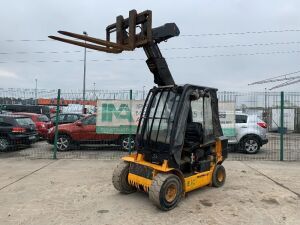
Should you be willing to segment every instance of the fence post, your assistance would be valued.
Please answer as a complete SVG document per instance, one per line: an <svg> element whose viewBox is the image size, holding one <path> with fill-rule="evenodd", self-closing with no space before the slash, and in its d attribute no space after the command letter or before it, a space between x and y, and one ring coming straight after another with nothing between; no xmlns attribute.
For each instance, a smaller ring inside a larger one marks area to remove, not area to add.
<svg viewBox="0 0 300 225"><path fill-rule="evenodd" d="M60 99L61 89L58 89L57 100L56 110L55 125L55 133L54 144L53 159L57 159L57 147L58 131L58 127L59 117L60 103Z"/></svg>
<svg viewBox="0 0 300 225"><path fill-rule="evenodd" d="M280 109L280 161L283 161L283 157L284 145L283 140L284 142L283 138L284 132L284 93L282 90L281 94Z"/></svg>
<svg viewBox="0 0 300 225"><path fill-rule="evenodd" d="M130 121L129 131L130 129L129 136L129 153L130 155L132 150L131 146L132 140L131 142L132 138L132 121ZM130 99L130 112L132 115L132 89L130 89L130 97L129 95Z"/></svg>

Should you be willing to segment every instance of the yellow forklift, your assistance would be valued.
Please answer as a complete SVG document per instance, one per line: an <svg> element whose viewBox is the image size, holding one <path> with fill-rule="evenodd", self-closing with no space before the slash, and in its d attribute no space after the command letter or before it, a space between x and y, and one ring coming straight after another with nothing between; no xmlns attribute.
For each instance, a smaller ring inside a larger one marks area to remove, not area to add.
<svg viewBox="0 0 300 225"><path fill-rule="evenodd" d="M224 184L226 177L225 168L221 165L227 157L227 139L223 137L218 114L218 108L217 89L213 88L189 84L181 85L175 84L168 66L159 49L158 44L180 34L179 30L175 23L169 23L156 28L152 28L152 12L148 10L138 13L134 10L130 10L128 18L124 19L123 16L117 16L116 22L106 27L106 40L94 38L84 35L76 34L64 31L58 31L61 34L85 41L72 40L54 36L48 36L53 39L100 51L111 53L120 53L124 51L132 51L136 48L143 48L147 57L146 63L154 76L154 81L157 85L150 90L145 101L136 133L136 152L124 157L114 170L112 180L114 187L120 192L126 194L141 190L149 194L150 200L159 208L163 210L170 210L174 208L185 194L191 191L207 185L216 187L220 187ZM116 33L116 42L111 41L111 33Z"/></svg>

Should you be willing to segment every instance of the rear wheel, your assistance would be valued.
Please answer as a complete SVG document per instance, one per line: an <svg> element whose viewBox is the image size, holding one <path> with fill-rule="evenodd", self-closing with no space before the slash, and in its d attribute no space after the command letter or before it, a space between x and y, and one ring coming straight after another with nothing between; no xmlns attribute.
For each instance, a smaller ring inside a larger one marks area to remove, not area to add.
<svg viewBox="0 0 300 225"><path fill-rule="evenodd" d="M9 140L5 137L0 137L0 152L3 151L4 151L8 150L9 146Z"/></svg>
<svg viewBox="0 0 300 225"><path fill-rule="evenodd" d="M71 140L69 136L65 135L59 135L57 141L57 149L60 151L66 151L70 150L71 144Z"/></svg>
<svg viewBox="0 0 300 225"><path fill-rule="evenodd" d="M225 168L221 165L216 165L214 171L213 170L212 181L212 186L216 187L220 187L224 185L226 178L226 173Z"/></svg>
<svg viewBox="0 0 300 225"><path fill-rule="evenodd" d="M181 199L183 190L182 187L182 183L179 177L173 174L159 174L154 177L152 184L149 189L149 197L152 202L159 208L162 210L167 211L172 209L175 208Z"/></svg>
<svg viewBox="0 0 300 225"><path fill-rule="evenodd" d="M121 193L126 194L128 194L132 193L136 191L136 188L132 186L129 185L128 181L129 167L129 163L124 161L121 161L114 170L112 180L112 182L116 190L117 190Z"/></svg>
<svg viewBox="0 0 300 225"><path fill-rule="evenodd" d="M249 137L244 138L241 143L242 147L242 148L246 153L251 154L256 154L260 149L260 144L257 138L253 136L249 136Z"/></svg>

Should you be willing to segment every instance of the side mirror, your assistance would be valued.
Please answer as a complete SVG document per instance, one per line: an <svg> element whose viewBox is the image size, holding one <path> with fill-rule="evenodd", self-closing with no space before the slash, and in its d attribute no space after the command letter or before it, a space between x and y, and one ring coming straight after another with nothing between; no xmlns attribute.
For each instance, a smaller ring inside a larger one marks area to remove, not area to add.
<svg viewBox="0 0 300 225"><path fill-rule="evenodd" d="M82 122L81 121L77 121L74 123L78 126L82 126Z"/></svg>

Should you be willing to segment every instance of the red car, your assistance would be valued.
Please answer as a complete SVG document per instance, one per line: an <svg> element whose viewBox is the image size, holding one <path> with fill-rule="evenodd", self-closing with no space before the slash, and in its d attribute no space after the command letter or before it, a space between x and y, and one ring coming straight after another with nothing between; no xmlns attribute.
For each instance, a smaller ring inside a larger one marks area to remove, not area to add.
<svg viewBox="0 0 300 225"><path fill-rule="evenodd" d="M19 113L12 113L15 115L20 115L28 117L32 119L32 120L35 124L39 137L45 139L47 138L48 130L49 127L50 129L51 124L50 120L46 115L33 113L21 112L17 112Z"/></svg>
<svg viewBox="0 0 300 225"><path fill-rule="evenodd" d="M95 145L112 144L116 144L121 145L122 149L127 151L129 148L129 135L113 134L96 134L96 115L94 114L89 116L88 116L77 121L73 123L66 124L62 124L58 125L58 132L57 149L60 151L68 151L74 147L78 148L82 145ZM54 144L55 130L55 126L49 129L47 141L51 144ZM132 136L131 143L132 148L134 148L134 136Z"/></svg>

